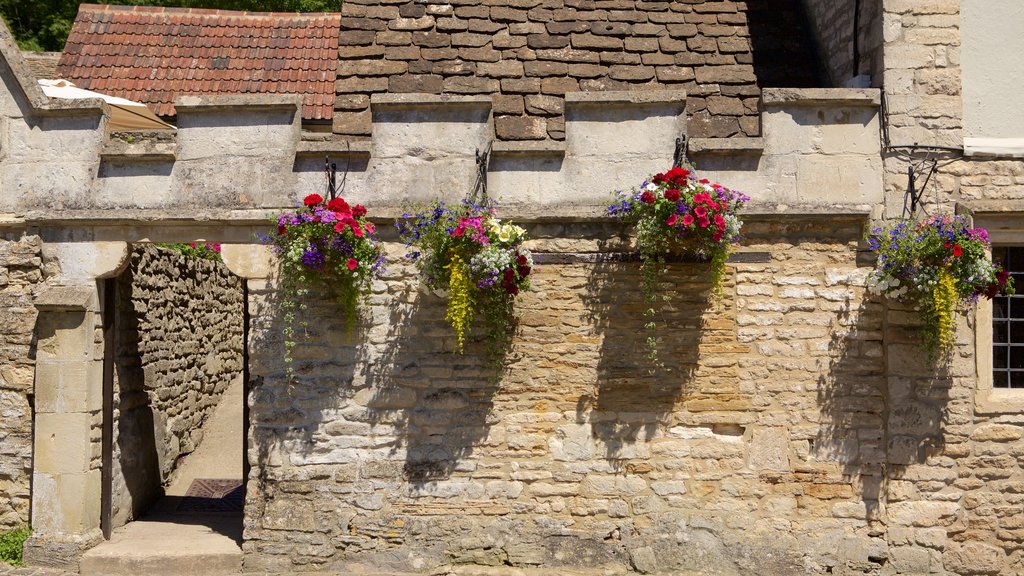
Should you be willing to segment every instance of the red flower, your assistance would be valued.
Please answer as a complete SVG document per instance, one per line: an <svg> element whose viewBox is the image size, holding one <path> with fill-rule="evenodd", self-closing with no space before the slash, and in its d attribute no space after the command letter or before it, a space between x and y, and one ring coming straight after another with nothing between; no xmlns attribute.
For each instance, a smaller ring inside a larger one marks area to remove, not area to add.
<svg viewBox="0 0 1024 576"><path fill-rule="evenodd" d="M665 177L670 180L677 184L681 184L684 183L689 175L689 171L678 166L671 168L666 174L665 172Z"/></svg>
<svg viewBox="0 0 1024 576"><path fill-rule="evenodd" d="M667 176L663 173L658 173L652 177L652 182L656 184L660 184L664 182L666 177Z"/></svg>
<svg viewBox="0 0 1024 576"><path fill-rule="evenodd" d="M531 267L527 266L520 266L516 269L519 276L524 278L528 276L531 272Z"/></svg>
<svg viewBox="0 0 1024 576"><path fill-rule="evenodd" d="M682 217L682 222L684 226L688 227L693 224L694 220L693 216L687 214Z"/></svg>
<svg viewBox="0 0 1024 576"><path fill-rule="evenodd" d="M527 257L524 255L520 254L517 258L517 265L521 267L526 266L529 264Z"/></svg>
<svg viewBox="0 0 1024 576"><path fill-rule="evenodd" d="M1004 268L999 270L996 274L997 280L999 286L1005 286L1010 275L1009 271Z"/></svg>
<svg viewBox="0 0 1024 576"><path fill-rule="evenodd" d="M352 208L352 212L355 218L359 218L363 217L367 213L367 209L363 206L358 204Z"/></svg>
<svg viewBox="0 0 1024 576"><path fill-rule="evenodd" d="M672 214L667 218L666 222L665 222L667 226L671 227L675 225L678 221L678 217L676 214Z"/></svg>
<svg viewBox="0 0 1024 576"><path fill-rule="evenodd" d="M350 208L347 202L343 199L339 198L336 198L331 200L327 203L326 207L333 212L338 213L346 213L350 212Z"/></svg>
<svg viewBox="0 0 1024 576"><path fill-rule="evenodd" d="M355 271L358 266L358 261L354 258L349 258L346 263L347 267L350 271Z"/></svg>
<svg viewBox="0 0 1024 576"><path fill-rule="evenodd" d="M367 222L364 224L364 228L368 234L373 234L375 231L375 226L372 222Z"/></svg>
<svg viewBox="0 0 1024 576"><path fill-rule="evenodd" d="M696 206L693 210L694 214L699 218L706 219L707 209L703 206Z"/></svg>
<svg viewBox="0 0 1024 576"><path fill-rule="evenodd" d="M311 194L306 196L303 201L305 206L314 206L319 204L323 202L323 198L318 194Z"/></svg>
<svg viewBox="0 0 1024 576"><path fill-rule="evenodd" d="M707 179L702 179L698 181L700 182L698 183L704 184L708 184L711 182Z"/></svg>
<svg viewBox="0 0 1024 576"><path fill-rule="evenodd" d="M680 190L672 188L667 190L666 190L664 194L664 198L670 201L676 202L680 199L681 195Z"/></svg>
<svg viewBox="0 0 1024 576"><path fill-rule="evenodd" d="M519 288L513 283L509 284L506 284L505 287L507 293L514 296L519 294Z"/></svg>
<svg viewBox="0 0 1024 576"><path fill-rule="evenodd" d="M706 217L702 217L698 219L698 221L699 225L703 228L707 228L709 226L710 222Z"/></svg>
<svg viewBox="0 0 1024 576"><path fill-rule="evenodd" d="M962 248L960 244L955 244L953 247L953 256L958 257L962 256L963 252Z"/></svg>
<svg viewBox="0 0 1024 576"><path fill-rule="evenodd" d="M362 228L356 220L352 220L349 225L353 233L356 237L364 237L364 232Z"/></svg>
<svg viewBox="0 0 1024 576"><path fill-rule="evenodd" d="M656 200L655 195L649 191L644 191L641 195L640 200L644 203L649 204L653 204Z"/></svg>
<svg viewBox="0 0 1024 576"><path fill-rule="evenodd" d="M515 272L511 268L504 270L503 282L507 283L515 281Z"/></svg>
<svg viewBox="0 0 1024 576"><path fill-rule="evenodd" d="M278 225L278 233L279 235L283 235L285 234L287 230L286 226L282 225Z"/></svg>
<svg viewBox="0 0 1024 576"><path fill-rule="evenodd" d="M723 232L721 231L715 231L713 235L713 240L717 242L721 240L723 237Z"/></svg>
<svg viewBox="0 0 1024 576"><path fill-rule="evenodd" d="M719 226L724 228L725 224L725 220L723 216L719 214L714 215L714 220L715 224Z"/></svg>
<svg viewBox="0 0 1024 576"><path fill-rule="evenodd" d="M335 232L336 232L340 233L344 231L347 226L347 223L343 221L339 221L335 224L334 228Z"/></svg>
<svg viewBox="0 0 1024 576"><path fill-rule="evenodd" d="M714 210L718 210L721 208L720 204L709 199L707 202L707 206L711 209Z"/></svg>
<svg viewBox="0 0 1024 576"><path fill-rule="evenodd" d="M465 231L465 226L461 224L455 228L451 234L451 236L458 237L460 237L464 235Z"/></svg>

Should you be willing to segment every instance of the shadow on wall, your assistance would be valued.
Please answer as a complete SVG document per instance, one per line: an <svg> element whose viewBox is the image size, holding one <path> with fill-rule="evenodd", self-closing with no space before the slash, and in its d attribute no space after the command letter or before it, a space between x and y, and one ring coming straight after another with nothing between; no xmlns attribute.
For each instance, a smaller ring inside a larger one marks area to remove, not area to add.
<svg viewBox="0 0 1024 576"><path fill-rule="evenodd" d="M772 87L802 88L821 87L825 85L820 75L814 44L809 32L811 28L800 0L763 0L749 3L746 14L750 37L753 68L759 88Z"/></svg>
<svg viewBox="0 0 1024 576"><path fill-rule="evenodd" d="M701 345L724 338L733 339L732 334L718 334L713 316L706 315L712 307L709 265L693 263L667 264L659 282L658 302L654 303L656 330L647 330L641 274L638 263L600 263L593 267L586 298L592 324L601 338L597 372L596 396L582 396L577 406L577 423L590 423L593 437L606 449L605 457L610 461L649 457L645 444L675 424L679 404L683 397L696 392L693 385L699 374L703 387L714 386L719 377L700 371ZM657 340L658 360L654 361L647 357L647 339L653 335Z"/></svg>
<svg viewBox="0 0 1024 576"><path fill-rule="evenodd" d="M931 456L941 453L945 443L943 430L953 379L942 369L935 370L929 363L915 325L884 325L887 308L877 297L867 297L854 309L848 307L838 312L833 320L828 371L819 380L817 399L823 417L812 448L817 459L835 461L843 465L843 472L856 478L870 521L882 521L880 504L886 493L888 481L899 476L906 466L924 463ZM917 314L903 304L889 304L898 308L897 315L907 319ZM888 346L888 365L883 353L883 332Z"/></svg>
<svg viewBox="0 0 1024 576"><path fill-rule="evenodd" d="M479 329L479 317L476 331L467 340L463 354L454 354L455 336L445 319L447 299L418 291L416 282L402 287L403 292L391 300L383 310L388 316L384 324L391 329L381 335L383 342L374 342L378 355L373 358L365 380L371 395L365 404L373 424L383 423L393 427L397 445L392 447L394 453L404 453L403 476L415 485L449 478L488 435L489 429L497 421L492 409L506 349L494 355Z"/></svg>

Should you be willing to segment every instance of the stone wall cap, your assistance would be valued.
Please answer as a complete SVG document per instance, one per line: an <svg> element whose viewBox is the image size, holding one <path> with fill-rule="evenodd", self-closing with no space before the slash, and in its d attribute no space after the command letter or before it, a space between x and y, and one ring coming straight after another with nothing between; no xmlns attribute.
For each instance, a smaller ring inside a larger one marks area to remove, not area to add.
<svg viewBox="0 0 1024 576"><path fill-rule="evenodd" d="M34 303L35 307L39 310L88 310L94 291L93 287L85 286L52 285L41 288L37 294Z"/></svg>
<svg viewBox="0 0 1024 576"><path fill-rule="evenodd" d="M101 146L100 153L101 158L124 158L142 160L175 160L177 156L177 143L146 140L135 142L128 142L121 140L110 140Z"/></svg>
<svg viewBox="0 0 1024 576"><path fill-rule="evenodd" d="M608 91L572 92L565 94L565 105L586 105L591 104L595 105L618 104L686 104L686 90L657 90L640 92L628 91Z"/></svg>
<svg viewBox="0 0 1024 576"><path fill-rule="evenodd" d="M443 106L462 106L488 108L492 106L492 96L466 96L443 94L439 95L419 93L410 93L394 94L376 93L371 96L371 107L420 107Z"/></svg>
<svg viewBox="0 0 1024 576"><path fill-rule="evenodd" d="M522 155L529 155L536 156L541 155L564 156L566 149L564 142L538 141L495 141L492 146L492 153L499 156Z"/></svg>
<svg viewBox="0 0 1024 576"><path fill-rule="evenodd" d="M765 147L763 138L732 137L728 138L693 138L688 141L688 152L695 154L761 154Z"/></svg>
<svg viewBox="0 0 1024 576"><path fill-rule="evenodd" d="M177 112L184 110L191 112L213 112L238 109L279 109L298 110L302 105L302 96L291 94L246 94L242 95L185 95L175 98L174 105Z"/></svg>
<svg viewBox="0 0 1024 576"><path fill-rule="evenodd" d="M762 104L767 105L778 105L783 104L817 106L823 105L846 106L879 107L881 102L881 93L879 89L873 88L764 88L762 92Z"/></svg>

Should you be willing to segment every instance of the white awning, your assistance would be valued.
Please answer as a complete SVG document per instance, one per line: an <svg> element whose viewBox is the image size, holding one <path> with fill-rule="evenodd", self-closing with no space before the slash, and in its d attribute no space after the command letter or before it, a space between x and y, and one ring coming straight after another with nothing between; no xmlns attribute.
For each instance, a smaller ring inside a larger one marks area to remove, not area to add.
<svg viewBox="0 0 1024 576"><path fill-rule="evenodd" d="M104 100L111 107L111 114L107 124L108 131L148 130L174 128L173 126L159 119L145 104L79 88L69 81L40 79L38 81L44 92L49 98L74 99L96 98Z"/></svg>

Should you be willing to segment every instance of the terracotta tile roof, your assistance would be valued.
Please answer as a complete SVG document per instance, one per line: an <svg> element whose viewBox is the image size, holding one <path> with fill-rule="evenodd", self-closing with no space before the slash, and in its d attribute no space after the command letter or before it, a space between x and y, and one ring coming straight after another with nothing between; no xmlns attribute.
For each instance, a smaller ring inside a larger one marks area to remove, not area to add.
<svg viewBox="0 0 1024 576"><path fill-rule="evenodd" d="M265 13L135 6L117 6L82 4L60 59L58 74L82 88L146 103L160 116L175 116L173 101L177 95L205 95L255 93L301 94L303 98L303 119L328 120L333 116L340 22L340 14Z"/></svg>

